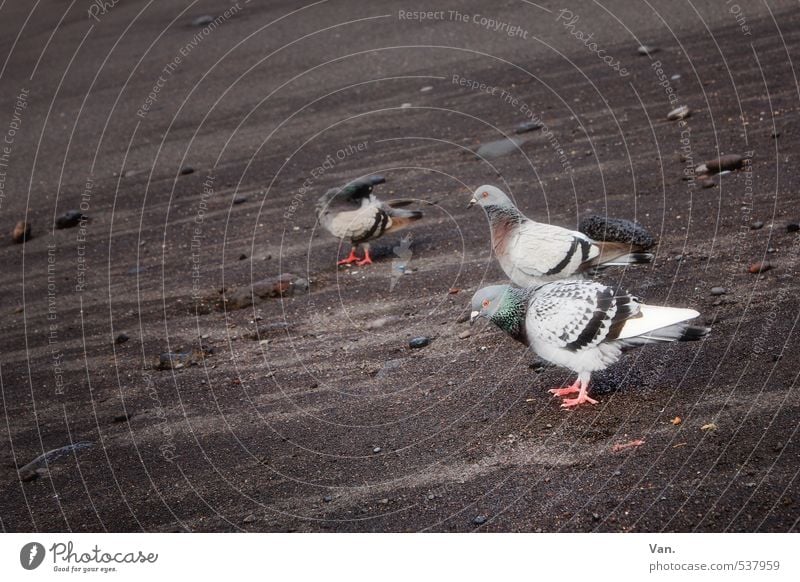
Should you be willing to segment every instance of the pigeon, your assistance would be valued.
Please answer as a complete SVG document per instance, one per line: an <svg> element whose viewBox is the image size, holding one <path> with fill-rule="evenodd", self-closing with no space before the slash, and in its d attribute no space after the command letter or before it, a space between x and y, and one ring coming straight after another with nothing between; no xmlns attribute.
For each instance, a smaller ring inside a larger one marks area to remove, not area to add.
<svg viewBox="0 0 800 582"><path fill-rule="evenodd" d="M479 204L485 210L490 224L493 249L503 270L515 285L527 287L549 281L580 278L606 267L651 262L653 254L643 252L641 247L625 243L596 241L579 232L560 227L533 221L522 214L503 191L494 186L484 185L475 191L469 205Z"/></svg>
<svg viewBox="0 0 800 582"><path fill-rule="evenodd" d="M368 241L376 239L387 233L396 231L423 217L422 211L400 208L414 202L412 200L398 200L385 203L378 200L372 192L374 185L386 182L382 176L371 176L354 180L343 187L330 189L317 201L316 210L318 220L323 227L336 237L342 239L349 239L352 245L350 255L336 264L341 265L355 263L360 266L372 264ZM360 245L364 248L364 259L359 258L355 253Z"/></svg>
<svg viewBox="0 0 800 582"><path fill-rule="evenodd" d="M577 380L568 387L549 390L554 396L563 397L577 393L577 397L563 399L562 408L571 408L587 402L594 404L598 402L587 395L591 373L604 369L617 361L625 350L652 343L699 340L709 333L710 329L685 323L700 315L696 310L643 304L638 298L615 287L588 280L565 280L545 283L536 287L520 288L509 285L498 285L486 287L476 292L472 299L471 324L480 316L488 319L516 340L531 348L541 358L578 373Z"/></svg>

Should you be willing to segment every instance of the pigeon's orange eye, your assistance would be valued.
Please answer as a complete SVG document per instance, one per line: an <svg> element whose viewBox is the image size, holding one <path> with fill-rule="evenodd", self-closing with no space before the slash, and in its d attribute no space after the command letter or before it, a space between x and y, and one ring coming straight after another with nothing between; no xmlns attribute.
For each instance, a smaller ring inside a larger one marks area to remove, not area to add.
<svg viewBox="0 0 800 582"><path fill-rule="evenodd" d="M484 198L488 198L489 195L488 192L484 191L485 192L482 192L481 196Z"/></svg>
<svg viewBox="0 0 800 582"><path fill-rule="evenodd" d="M485 308L486 308L490 305L490 301L488 299L484 299L482 303L482 307Z"/></svg>

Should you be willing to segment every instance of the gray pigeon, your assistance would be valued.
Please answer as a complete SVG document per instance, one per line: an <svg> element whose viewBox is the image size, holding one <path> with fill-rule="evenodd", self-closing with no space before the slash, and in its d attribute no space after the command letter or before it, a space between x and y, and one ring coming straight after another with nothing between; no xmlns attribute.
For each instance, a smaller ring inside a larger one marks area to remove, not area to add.
<svg viewBox="0 0 800 582"><path fill-rule="evenodd" d="M487 318L516 340L530 347L539 357L578 373L578 379L569 387L549 390L553 395L561 397L576 393L578 397L565 399L561 407L568 408L587 402L597 404L587 393L591 372L605 369L619 359L623 350L651 343L698 340L709 332L709 328L690 325L687 321L700 315L696 310L642 304L637 298L623 291L597 282L581 280L566 280L523 289L507 285L488 286L476 292L472 300L471 323L479 317Z"/></svg>
<svg viewBox="0 0 800 582"><path fill-rule="evenodd" d="M549 281L580 278L593 271L607 267L651 262L653 255L634 245L617 242L604 242L596 241L579 232L530 220L520 212L505 193L497 187L485 185L475 191L469 205L479 204L485 210L490 224L493 249L503 270L514 283L522 287L527 287Z"/></svg>
<svg viewBox="0 0 800 582"><path fill-rule="evenodd" d="M329 189L318 201L316 207L317 218L322 226L337 238L350 240L352 246L350 254L346 259L339 261L338 265L354 263L360 266L372 264L368 241L376 239L385 234L399 230L422 217L422 211L399 208L414 202L410 200L392 201L385 203L377 199L372 192L374 185L384 183L385 179L381 176L370 176L349 183L343 187ZM355 253L359 246L364 247L364 258L360 259Z"/></svg>

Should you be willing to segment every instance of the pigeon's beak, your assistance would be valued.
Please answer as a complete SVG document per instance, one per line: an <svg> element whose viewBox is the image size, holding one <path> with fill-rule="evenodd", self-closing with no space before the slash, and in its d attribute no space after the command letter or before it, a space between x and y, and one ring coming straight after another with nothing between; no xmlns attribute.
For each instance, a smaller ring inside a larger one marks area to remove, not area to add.
<svg viewBox="0 0 800 582"><path fill-rule="evenodd" d="M471 312L470 321L470 325L474 325L476 319L480 316L480 312L478 311L473 311Z"/></svg>
<svg viewBox="0 0 800 582"><path fill-rule="evenodd" d="M476 204L477 204L478 200L473 197L470 201L467 208L469 208Z"/></svg>

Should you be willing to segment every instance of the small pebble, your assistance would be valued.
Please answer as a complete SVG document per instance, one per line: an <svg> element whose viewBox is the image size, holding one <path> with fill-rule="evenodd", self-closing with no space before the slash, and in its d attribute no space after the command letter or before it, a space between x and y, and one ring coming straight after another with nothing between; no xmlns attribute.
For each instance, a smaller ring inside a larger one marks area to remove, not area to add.
<svg viewBox="0 0 800 582"><path fill-rule="evenodd" d="M328 503L332 501L333 499L334 498L330 495L327 495L323 497L323 502Z"/></svg>
<svg viewBox="0 0 800 582"><path fill-rule="evenodd" d="M129 337L126 333L122 332L117 335L115 339L115 343L120 344L127 342L130 338Z"/></svg>
<svg viewBox="0 0 800 582"><path fill-rule="evenodd" d="M186 166L182 168L181 167L180 174L183 175L188 175L194 173L195 169L190 166Z"/></svg>
<svg viewBox="0 0 800 582"><path fill-rule="evenodd" d="M681 76L680 74L675 74L671 76L670 79L674 81L677 80L678 80L682 77Z"/></svg>
<svg viewBox="0 0 800 582"><path fill-rule="evenodd" d="M465 323L469 321L470 319L470 313L471 312L467 311L463 313L456 319L456 323Z"/></svg>
<svg viewBox="0 0 800 582"><path fill-rule="evenodd" d="M403 109L411 108L412 106L412 104L410 103L405 103L401 104L400 108Z"/></svg>
<svg viewBox="0 0 800 582"><path fill-rule="evenodd" d="M646 56L653 54L659 51L659 48L645 45L642 45L638 47L637 51L639 55Z"/></svg>
<svg viewBox="0 0 800 582"><path fill-rule="evenodd" d="M668 120L673 121L679 120L687 118L691 116L691 111L689 107L685 105L683 105L674 109L668 113L667 118Z"/></svg>
<svg viewBox="0 0 800 582"><path fill-rule="evenodd" d="M434 500L435 498L435 494L431 493L430 492L427 496L427 499L430 500Z"/></svg>
<svg viewBox="0 0 800 582"><path fill-rule="evenodd" d="M593 521L599 521L600 519L600 515L596 513L592 513L592 517Z"/></svg>
<svg viewBox="0 0 800 582"><path fill-rule="evenodd" d="M411 339L409 342L409 347L413 349L417 349L422 348L430 344L431 340L429 337L423 336L422 336Z"/></svg>
<svg viewBox="0 0 800 582"><path fill-rule="evenodd" d="M14 243L20 244L25 242L31 238L31 227L30 223L23 221L19 221L15 226L12 232L12 239Z"/></svg>
<svg viewBox="0 0 800 582"><path fill-rule="evenodd" d="M800 224L796 223L789 223L786 228L788 233L794 233L800 231Z"/></svg>
<svg viewBox="0 0 800 582"><path fill-rule="evenodd" d="M483 515L479 515L475 517L474 517L472 521L473 525L480 525L484 524L487 520L487 517Z"/></svg>
<svg viewBox="0 0 800 582"><path fill-rule="evenodd" d="M751 222L750 228L753 230L758 230L762 228L763 228L764 224L762 221L756 221L752 223Z"/></svg>
<svg viewBox="0 0 800 582"><path fill-rule="evenodd" d="M523 138L513 138L507 139L503 139L489 142L481 145L476 152L477 159L492 159L500 157L519 150L519 146L524 143Z"/></svg>
<svg viewBox="0 0 800 582"><path fill-rule="evenodd" d="M378 454L376 453L380 453L382 450L382 448L378 446L377 446L373 448L373 453Z"/></svg>
<svg viewBox="0 0 800 582"><path fill-rule="evenodd" d="M240 254L238 258L240 261L243 260L247 259L247 255L243 253L241 254Z"/></svg>
<svg viewBox="0 0 800 582"><path fill-rule="evenodd" d="M243 519L244 524L245 523L252 523L256 521L257 521L257 517L253 514L251 514L247 516Z"/></svg>
<svg viewBox="0 0 800 582"><path fill-rule="evenodd" d="M433 86L427 85L429 86L423 86L420 90L420 92L428 92L432 90L433 90Z"/></svg>
<svg viewBox="0 0 800 582"><path fill-rule="evenodd" d="M514 129L514 133L520 134L541 129L544 125L540 122L534 121L527 121L516 125Z"/></svg>
<svg viewBox="0 0 800 582"><path fill-rule="evenodd" d="M718 286L716 287L712 287L711 291L710 292L712 296L717 296L726 294L726 290L724 287Z"/></svg>
<svg viewBox="0 0 800 582"><path fill-rule="evenodd" d="M133 415L130 413L124 413L116 415L111 419L115 423L127 422L131 419Z"/></svg>
<svg viewBox="0 0 800 582"><path fill-rule="evenodd" d="M767 271L771 269L772 265L766 261L758 262L751 264L748 270L751 274L759 274Z"/></svg>
<svg viewBox="0 0 800 582"><path fill-rule="evenodd" d="M196 27L200 27L205 26L213 22L214 18L209 15L204 15L197 17L192 21L192 25Z"/></svg>
<svg viewBox="0 0 800 582"><path fill-rule="evenodd" d="M471 332L470 330L466 330L464 331L463 331L458 335L459 339L466 339L470 337L471 336Z"/></svg>
<svg viewBox="0 0 800 582"><path fill-rule="evenodd" d="M234 205L238 205L247 202L248 198L244 196L238 196L233 199L233 203Z"/></svg>

